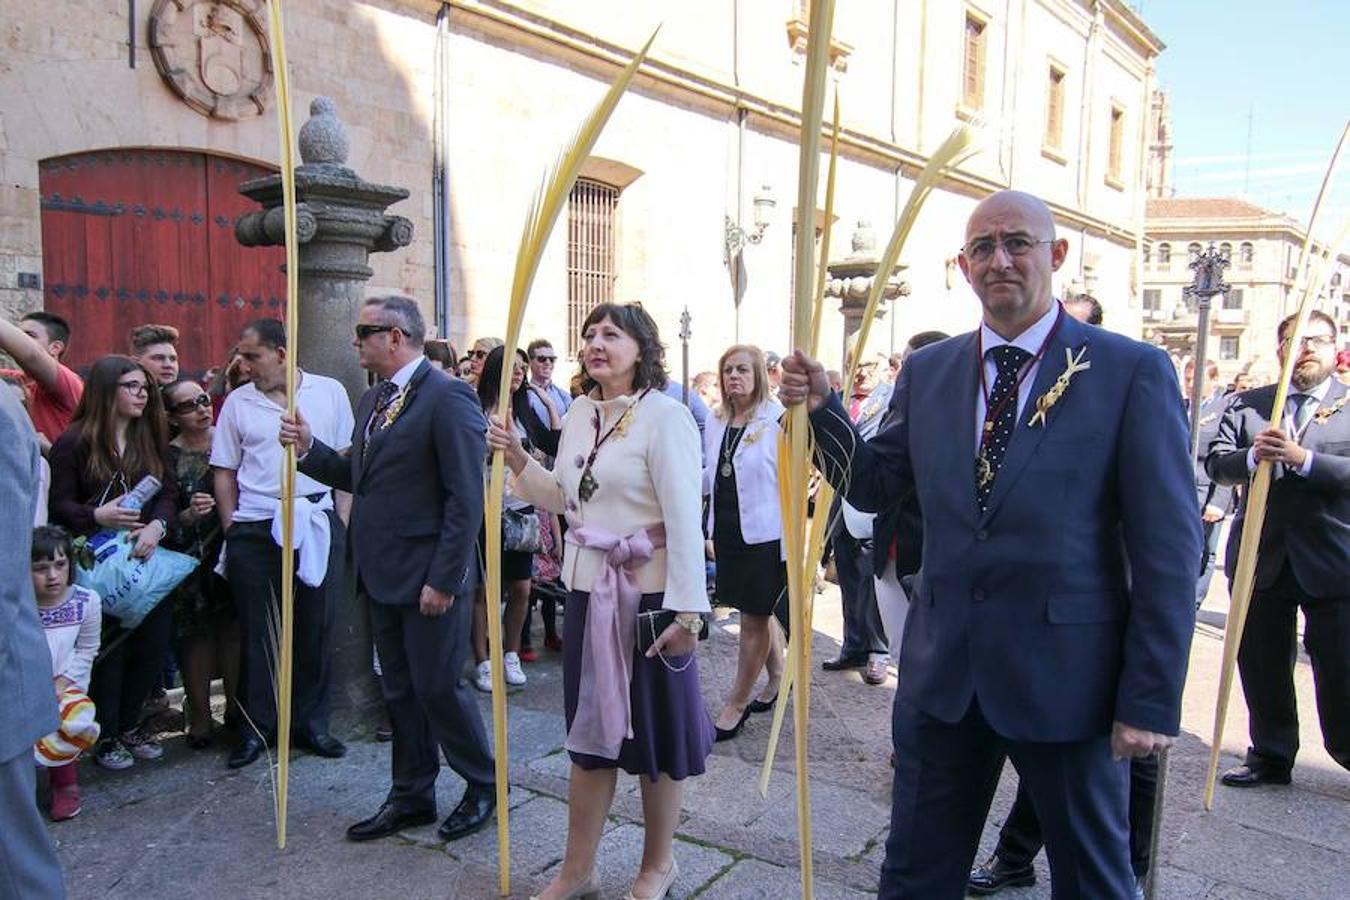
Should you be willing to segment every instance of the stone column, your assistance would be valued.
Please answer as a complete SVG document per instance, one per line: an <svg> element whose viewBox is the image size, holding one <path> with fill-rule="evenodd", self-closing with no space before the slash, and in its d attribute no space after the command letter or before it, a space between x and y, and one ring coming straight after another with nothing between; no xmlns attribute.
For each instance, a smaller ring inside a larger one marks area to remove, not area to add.
<svg viewBox="0 0 1350 900"><path fill-rule="evenodd" d="M310 104L311 117L300 130L298 143L302 162L295 171L299 249L299 364L305 369L339 379L356 402L369 383L350 342L363 298L364 285L374 274L368 263L370 253L391 251L410 244L414 227L409 219L385 213L386 207L410 196L408 189L367 182L346 166L350 140L330 98L318 97ZM271 175L241 184L240 193L260 203L264 209L246 214L236 222L236 238L246 247L284 244L284 217L280 175Z"/></svg>
<svg viewBox="0 0 1350 900"><path fill-rule="evenodd" d="M411 243L414 225L406 218L385 213L386 206L409 197L408 189L367 182L346 166L350 140L330 98L318 97L310 104L311 117L300 130L298 143L303 164L296 168L297 236L299 241L298 362L304 370L336 378L346 387L354 407L369 383L352 344L353 331L364 296L364 285L374 274L367 261L372 252L389 252ZM367 731L380 704L372 672L372 645L364 610L356 598L354 581L349 575L335 617L332 678L333 732L344 737ZM243 246L284 245L284 210L280 175L271 175L241 184L240 193L258 202L263 209L242 215L236 223L236 237Z"/></svg>
<svg viewBox="0 0 1350 900"><path fill-rule="evenodd" d="M848 357L850 340L860 330L867 301L875 282L880 264L875 252L875 236L868 222L859 220L851 239L852 254L845 259L827 264L826 296L838 300L844 320L844 359ZM888 277L887 285L875 315L880 320L885 314L886 302L909 293L909 285L899 279L899 274L906 266L896 265Z"/></svg>

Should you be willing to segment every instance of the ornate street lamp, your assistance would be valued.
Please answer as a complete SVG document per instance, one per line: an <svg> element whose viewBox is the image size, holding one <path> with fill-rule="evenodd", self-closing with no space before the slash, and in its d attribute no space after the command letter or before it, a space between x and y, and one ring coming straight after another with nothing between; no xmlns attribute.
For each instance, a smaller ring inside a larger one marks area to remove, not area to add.
<svg viewBox="0 0 1350 900"><path fill-rule="evenodd" d="M692 336L690 325L692 318L686 305L680 317L680 327L679 338L681 342L682 356L682 401L687 408L690 404L689 391L689 342Z"/></svg>
<svg viewBox="0 0 1350 900"><path fill-rule="evenodd" d="M1198 455L1200 408L1209 333L1209 316L1211 300L1216 295L1226 293L1230 287L1223 279L1223 273L1230 263L1230 258L1211 242L1206 250L1192 253L1189 266L1194 272L1192 284L1184 289L1184 295L1194 299L1197 311L1197 331L1194 344L1193 373L1190 389L1190 444L1192 462ZM1159 861L1158 852L1161 832L1169 756L1168 750L1162 750L1159 755L1155 794L1149 871L1146 877L1145 896L1150 900L1156 896Z"/></svg>
<svg viewBox="0 0 1350 900"><path fill-rule="evenodd" d="M1226 293L1231 286L1223 280L1223 272L1230 264L1229 256L1210 242L1207 250L1192 254L1189 267L1194 273L1192 284L1183 290L1186 295L1194 299L1197 311L1197 327L1192 382L1190 386L1190 425L1192 458L1198 455L1200 405L1209 333L1209 317L1212 297Z"/></svg>

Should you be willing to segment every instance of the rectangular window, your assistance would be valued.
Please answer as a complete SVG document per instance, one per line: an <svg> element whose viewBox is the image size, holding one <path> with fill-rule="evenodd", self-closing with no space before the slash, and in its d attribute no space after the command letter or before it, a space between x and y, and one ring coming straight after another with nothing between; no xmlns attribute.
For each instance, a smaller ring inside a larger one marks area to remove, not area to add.
<svg viewBox="0 0 1350 900"><path fill-rule="evenodd" d="M568 285L568 354L574 359L581 349L581 327L590 311L599 304L612 301L616 274L615 233L614 222L619 192L617 188L594 181L578 179L569 197L567 261Z"/></svg>
<svg viewBox="0 0 1350 900"><path fill-rule="evenodd" d="M1239 336L1220 336L1219 358L1224 361L1237 361L1240 357Z"/></svg>
<svg viewBox="0 0 1350 900"><path fill-rule="evenodd" d="M1147 312L1157 312L1161 310L1161 303L1162 293L1161 289L1152 288L1143 290L1143 309Z"/></svg>
<svg viewBox="0 0 1350 900"><path fill-rule="evenodd" d="M986 23L972 14L967 14L965 18L965 29L963 59L962 104L966 109L979 110L983 108L985 72L986 44Z"/></svg>
<svg viewBox="0 0 1350 900"><path fill-rule="evenodd" d="M1241 310L1243 307L1243 289L1230 289L1224 296L1222 308L1226 310Z"/></svg>
<svg viewBox="0 0 1350 900"><path fill-rule="evenodd" d="M1049 68L1047 87L1045 131L1043 142L1047 148L1058 150L1063 147L1063 124L1065 71L1052 64Z"/></svg>
<svg viewBox="0 0 1350 900"><path fill-rule="evenodd" d="M1113 104L1111 108L1109 128L1108 175L1108 180L1113 183L1118 184L1122 182L1124 131L1125 112L1123 108Z"/></svg>

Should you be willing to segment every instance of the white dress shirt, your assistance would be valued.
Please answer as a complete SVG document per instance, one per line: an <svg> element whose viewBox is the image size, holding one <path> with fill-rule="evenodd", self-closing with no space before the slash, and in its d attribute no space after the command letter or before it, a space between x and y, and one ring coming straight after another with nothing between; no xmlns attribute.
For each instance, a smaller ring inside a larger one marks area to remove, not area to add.
<svg viewBox="0 0 1350 900"><path fill-rule="evenodd" d="M279 441L280 419L285 411L250 382L231 392L223 404L213 436L210 462L213 467L235 470L239 493L238 505L233 520L241 522L265 521L274 517L281 488L282 447ZM340 451L350 446L354 423L349 399L343 385L331 378L304 371L296 391L296 406L311 426L315 438ZM297 471L294 488L297 497L330 493L329 487Z"/></svg>
<svg viewBox="0 0 1350 900"><path fill-rule="evenodd" d="M994 347L1010 344L1027 352L1033 359L1018 388L1016 421L1020 420L1035 381L1041 360L1035 358L1050 333L1061 310L1060 302L1054 301L1048 311L1039 319L1011 341L1004 339L982 322L980 329L981 347L984 357L982 361L985 387L991 392L997 376L997 366L989 352ZM977 388L976 406L975 451L979 454L986 412L985 389Z"/></svg>

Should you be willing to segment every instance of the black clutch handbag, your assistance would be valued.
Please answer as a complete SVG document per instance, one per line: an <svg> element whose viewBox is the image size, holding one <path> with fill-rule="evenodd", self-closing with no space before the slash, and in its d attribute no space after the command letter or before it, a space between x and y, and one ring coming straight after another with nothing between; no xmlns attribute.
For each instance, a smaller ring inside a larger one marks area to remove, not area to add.
<svg viewBox="0 0 1350 900"><path fill-rule="evenodd" d="M673 610L660 609L642 612L638 613L637 646L639 653L645 656L665 629L674 623L677 612ZM698 636L699 641L707 639L709 633L708 618L703 616L701 629Z"/></svg>

